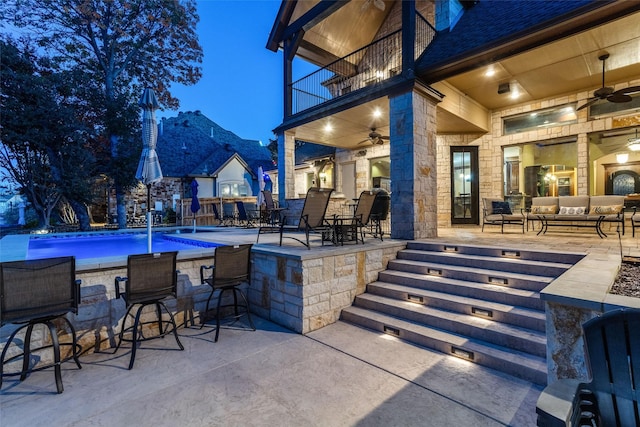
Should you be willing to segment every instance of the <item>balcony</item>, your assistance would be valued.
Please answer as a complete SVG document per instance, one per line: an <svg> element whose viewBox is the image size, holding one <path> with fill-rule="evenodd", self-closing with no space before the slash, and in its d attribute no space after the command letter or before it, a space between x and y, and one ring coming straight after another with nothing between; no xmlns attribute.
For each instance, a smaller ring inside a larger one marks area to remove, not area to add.
<svg viewBox="0 0 640 427"><path fill-rule="evenodd" d="M360 89L382 82L402 72L402 29L395 31L380 38L368 45L344 57L337 60L290 84L290 88L292 96L292 115L319 105ZM416 19L415 58L419 57L434 39L436 31L425 18L417 13Z"/></svg>

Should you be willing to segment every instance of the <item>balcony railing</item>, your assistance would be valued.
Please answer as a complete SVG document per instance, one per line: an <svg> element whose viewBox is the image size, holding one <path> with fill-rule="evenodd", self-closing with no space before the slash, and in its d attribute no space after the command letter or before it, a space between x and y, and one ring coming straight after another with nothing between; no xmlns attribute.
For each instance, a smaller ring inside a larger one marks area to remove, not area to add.
<svg viewBox="0 0 640 427"><path fill-rule="evenodd" d="M402 30L397 30L350 54L331 63L296 81L291 84L292 100L292 114L297 113L337 98L359 89L381 82L402 72ZM435 37L436 31L421 15L417 14L416 21L415 58L418 58Z"/></svg>

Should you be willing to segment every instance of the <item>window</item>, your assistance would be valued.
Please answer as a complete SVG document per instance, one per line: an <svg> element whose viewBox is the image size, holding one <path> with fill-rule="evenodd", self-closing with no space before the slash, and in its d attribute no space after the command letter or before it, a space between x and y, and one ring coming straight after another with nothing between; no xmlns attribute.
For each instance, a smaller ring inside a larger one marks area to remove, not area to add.
<svg viewBox="0 0 640 427"><path fill-rule="evenodd" d="M570 124L577 122L577 115L575 109L575 104L569 104L548 109L535 111L506 118L503 121L503 133L506 135L546 127Z"/></svg>
<svg viewBox="0 0 640 427"><path fill-rule="evenodd" d="M374 188L382 188L389 192L391 191L390 184L390 156L375 158L370 160L370 166L371 186Z"/></svg>
<svg viewBox="0 0 640 427"><path fill-rule="evenodd" d="M569 139L541 141L517 146L505 147L503 151L504 179L504 186L505 198L516 208L529 206L532 197L547 196L577 195L577 144L574 138Z"/></svg>
<svg viewBox="0 0 640 427"><path fill-rule="evenodd" d="M246 185L237 183L224 183L220 185L220 189L222 197L239 197L248 195L248 189Z"/></svg>

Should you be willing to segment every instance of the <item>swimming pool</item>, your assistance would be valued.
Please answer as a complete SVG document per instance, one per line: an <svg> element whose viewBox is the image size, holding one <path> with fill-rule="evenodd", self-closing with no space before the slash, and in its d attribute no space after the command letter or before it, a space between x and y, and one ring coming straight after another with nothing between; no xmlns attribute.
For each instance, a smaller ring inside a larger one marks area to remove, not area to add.
<svg viewBox="0 0 640 427"><path fill-rule="evenodd" d="M29 241L26 259L35 259L62 256L74 256L79 259L101 258L115 256L124 256L132 254L141 254L147 252L147 233L98 234L92 233L87 235L44 236L32 237ZM221 245L216 243L193 240L183 237L179 234L156 232L152 236L152 251L157 252L191 250L201 248L213 248Z"/></svg>

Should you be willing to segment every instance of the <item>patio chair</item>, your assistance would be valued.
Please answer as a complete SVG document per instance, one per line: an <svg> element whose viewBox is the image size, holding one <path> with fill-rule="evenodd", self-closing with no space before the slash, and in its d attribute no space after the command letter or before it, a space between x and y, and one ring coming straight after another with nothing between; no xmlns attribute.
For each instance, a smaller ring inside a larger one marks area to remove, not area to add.
<svg viewBox="0 0 640 427"><path fill-rule="evenodd" d="M590 369L591 381L586 383L571 379L561 379L546 387L541 394L537 402L538 426L636 426L640 417L640 410L638 404L638 381L637 374L640 369L640 336L637 332L640 327L640 309L622 309L608 312L586 322L583 326L586 355L586 361Z"/></svg>
<svg viewBox="0 0 640 427"><path fill-rule="evenodd" d="M223 203L223 223L226 225L234 225L236 222L237 218L236 213L236 208L235 210L236 204L233 202L229 202L227 203Z"/></svg>
<svg viewBox="0 0 640 427"><path fill-rule="evenodd" d="M244 244L246 245L226 246L220 246L215 249L215 265L203 265L200 269L201 283L210 285L212 289L208 297L204 313L208 313L211 300L216 290L219 290L216 312L216 332L214 341L217 342L221 325L221 309L228 307L234 307L234 314L233 316L236 320L245 315L246 315L252 331L256 329L251 318L248 299L241 290L240 285L245 282L249 283L251 263L250 258L252 244ZM233 294L233 304L222 304L224 293L230 290ZM238 294L243 301L243 304L238 304ZM211 270L209 277L205 277L206 270ZM201 328L204 326L206 318L201 320ZM239 313L239 308L244 308L244 313Z"/></svg>
<svg viewBox="0 0 640 427"><path fill-rule="evenodd" d="M245 202L244 205L245 210L250 223L254 224L252 225L257 225L260 221L260 210L256 203L254 202Z"/></svg>
<svg viewBox="0 0 640 427"><path fill-rule="evenodd" d="M157 253L129 255L127 263L127 277L115 277L115 283L116 299L123 298L127 307L119 336L119 341L114 353L118 350L123 341L132 342L132 350L128 370L132 369L135 361L136 351L139 342L160 338L172 332L181 351L185 349L178 338L176 322L173 315L163 301L165 298L176 297L177 279L176 261L177 251ZM141 320L143 309L150 305L155 306L156 319L149 321ZM145 336L145 325L157 324L158 335ZM127 319L136 305L138 307L134 319L133 325L126 327ZM162 309L168 313L169 320L162 320ZM120 285L121 281L125 283L125 291L121 292ZM124 335L130 333L130 337Z"/></svg>
<svg viewBox="0 0 640 427"><path fill-rule="evenodd" d="M245 228L255 227L255 223L253 222L253 218L250 217L246 209L246 204L241 201L236 201L237 219L238 223L243 225Z"/></svg>
<svg viewBox="0 0 640 427"><path fill-rule="evenodd" d="M214 218L217 222L218 220L218 224L221 225L223 224L223 220L219 213L219 211L216 203L214 203L213 202L212 207Z"/></svg>
<svg viewBox="0 0 640 427"><path fill-rule="evenodd" d="M325 240L331 240L331 234L333 231L333 226L327 221L325 217L331 194L334 190L325 188L311 187L307 193L301 214L297 224L293 225L286 225L286 217L283 217L279 226L266 226L260 227L258 235L258 240L261 233L270 232L279 232L280 236L279 244L282 246L283 237L291 238L301 243L310 249L309 237L311 232L321 234L321 241L323 246ZM298 233L303 232L306 238L302 240L294 235L285 237L284 233Z"/></svg>
<svg viewBox="0 0 640 427"><path fill-rule="evenodd" d="M383 238L382 222L387 220L390 208L390 194L385 189L379 188L374 188L372 191L374 192L375 196L372 209L370 216L370 224L371 233L375 239L379 237L382 242Z"/></svg>
<svg viewBox="0 0 640 427"><path fill-rule="evenodd" d="M335 243L343 244L345 240L358 242L358 236L360 236L360 240L364 245L365 228L369 226L372 209L376 198L376 194L368 190L362 192L359 197L356 206L353 216L347 217L334 217L335 225L334 223L335 233L334 237Z"/></svg>
<svg viewBox="0 0 640 427"><path fill-rule="evenodd" d="M69 311L77 315L80 296L80 281L75 279L75 257L59 257L34 260L0 263L0 326L10 323L22 325L12 332L5 344L0 357L0 386L2 386L2 377L20 375L21 382L32 372L54 367L57 392L62 394L61 363L73 359L80 370L81 368L78 358L81 349L76 340L76 331L66 315ZM31 349L31 343L34 326L39 324L46 325L50 334L51 344ZM17 334L26 327L22 352L5 360L8 351ZM48 348L53 349L53 363L34 364L32 355ZM71 332L71 343L60 343L58 335L61 320ZM4 373L4 365L20 359L22 357L22 370L16 373ZM67 357L61 357L60 347L71 347Z"/></svg>
<svg viewBox="0 0 640 427"><path fill-rule="evenodd" d="M271 191L263 190L262 192L264 197L265 203L265 207L263 213L262 222L273 225L281 223L282 217L282 213L286 208L279 207L275 201L274 203L273 197Z"/></svg>
<svg viewBox="0 0 640 427"><path fill-rule="evenodd" d="M500 198L483 198L483 218L481 231L484 231L484 225L499 225L501 228L501 233L504 233L504 224L520 225L522 228L522 232L524 235L525 225L525 217L523 212L518 214L512 213L509 203Z"/></svg>

